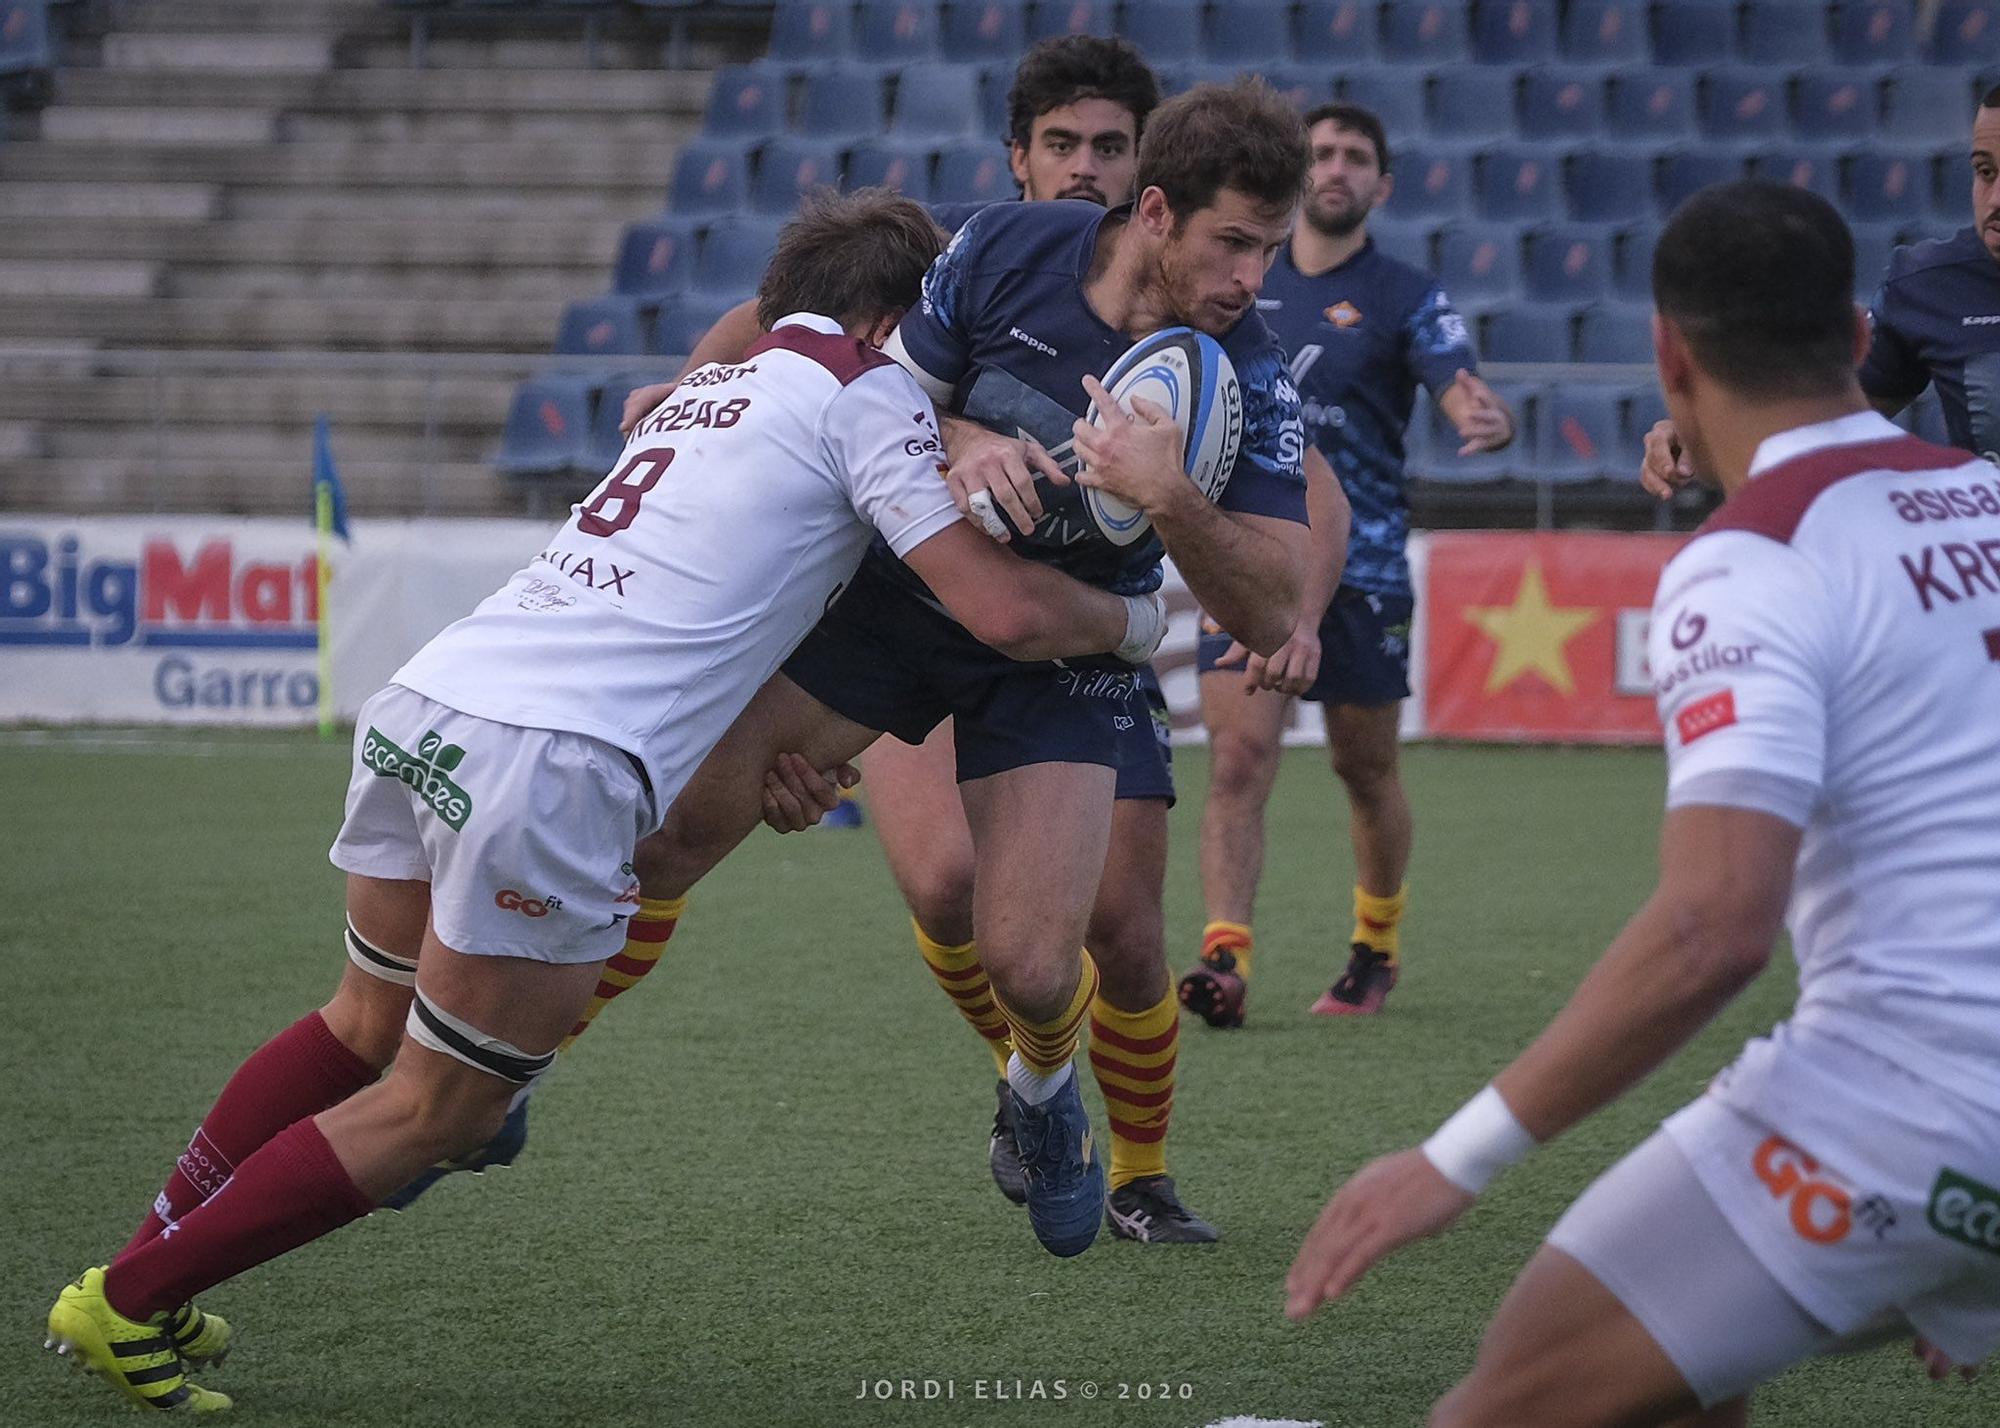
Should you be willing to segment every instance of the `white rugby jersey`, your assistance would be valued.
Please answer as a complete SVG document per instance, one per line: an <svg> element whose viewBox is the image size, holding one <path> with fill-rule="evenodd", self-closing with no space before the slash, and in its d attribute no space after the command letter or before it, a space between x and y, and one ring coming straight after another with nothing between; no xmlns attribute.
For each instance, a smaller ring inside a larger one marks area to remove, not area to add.
<svg viewBox="0 0 2000 1428"><path fill-rule="evenodd" d="M1841 1036L1991 1107L2000 1108L2000 471L1966 453L1921 442L1870 411L1774 435L1758 448L1749 484L1722 506L1664 571L1652 615L1649 658L1670 761L1668 804L1761 807L1804 829L1788 917L1801 984L1794 1022Z"/></svg>
<svg viewBox="0 0 2000 1428"><path fill-rule="evenodd" d="M471 715L511 724L584 733L626 750L644 764L661 815L728 727L848 581L877 531L900 557L960 518L938 469L942 452L932 405L904 370L824 317L796 313L752 346L741 363L697 368L635 428L615 468L535 559L468 615L443 631L393 675L393 681Z"/></svg>

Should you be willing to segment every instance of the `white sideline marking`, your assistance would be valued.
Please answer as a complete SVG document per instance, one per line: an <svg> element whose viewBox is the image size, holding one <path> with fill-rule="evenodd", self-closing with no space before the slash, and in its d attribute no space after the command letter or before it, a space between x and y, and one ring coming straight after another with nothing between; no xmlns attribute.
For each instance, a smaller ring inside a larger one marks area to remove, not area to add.
<svg viewBox="0 0 2000 1428"><path fill-rule="evenodd" d="M0 747L34 747L110 753L181 754L203 758L257 756L297 757L324 748L337 748L344 758L350 753L350 742L346 737L324 744L313 741L209 741L161 737L143 732L76 734L50 730L0 730Z"/></svg>
<svg viewBox="0 0 2000 1428"><path fill-rule="evenodd" d="M1211 1423L1205 1428L1326 1428L1321 1420L1271 1419L1256 1416L1240 1415Z"/></svg>

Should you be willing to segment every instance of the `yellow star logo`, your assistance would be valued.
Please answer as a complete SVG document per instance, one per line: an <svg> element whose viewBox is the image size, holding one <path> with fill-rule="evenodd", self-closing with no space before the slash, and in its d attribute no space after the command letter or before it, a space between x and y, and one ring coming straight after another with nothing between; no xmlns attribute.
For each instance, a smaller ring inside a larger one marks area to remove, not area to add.
<svg viewBox="0 0 2000 1428"><path fill-rule="evenodd" d="M1565 645L1598 619L1599 610L1587 608L1561 608L1551 605L1540 565L1531 561L1524 573L1512 606L1471 608L1465 616L1499 645L1485 687L1486 694L1498 693L1526 673L1538 674L1559 693L1570 696L1576 687L1564 653Z"/></svg>

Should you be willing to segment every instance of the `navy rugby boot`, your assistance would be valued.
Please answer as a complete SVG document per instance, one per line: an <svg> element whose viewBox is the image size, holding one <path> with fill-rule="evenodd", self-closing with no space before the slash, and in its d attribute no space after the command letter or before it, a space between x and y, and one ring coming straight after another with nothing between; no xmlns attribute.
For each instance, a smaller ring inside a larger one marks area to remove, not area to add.
<svg viewBox="0 0 2000 1428"><path fill-rule="evenodd" d="M1105 1217L1106 1177L1103 1163L1095 1153L1094 1137L1073 1069L1060 1090L1041 1106L1031 1106L1014 1094L1015 1136L1025 1178L1027 1211L1035 1235L1046 1250L1062 1258L1080 1254L1092 1244Z"/></svg>

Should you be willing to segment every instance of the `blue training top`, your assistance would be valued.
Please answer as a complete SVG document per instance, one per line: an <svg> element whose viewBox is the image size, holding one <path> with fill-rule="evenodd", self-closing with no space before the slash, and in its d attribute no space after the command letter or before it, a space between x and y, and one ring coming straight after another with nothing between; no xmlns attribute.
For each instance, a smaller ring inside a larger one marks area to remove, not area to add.
<svg viewBox="0 0 2000 1428"><path fill-rule="evenodd" d="M1935 382L1951 444L2000 463L2000 265L1985 248L1975 228L1967 227L1950 237L1897 248L1870 310L1874 338L1859 372L1860 384L1871 399L1907 404Z"/></svg>

